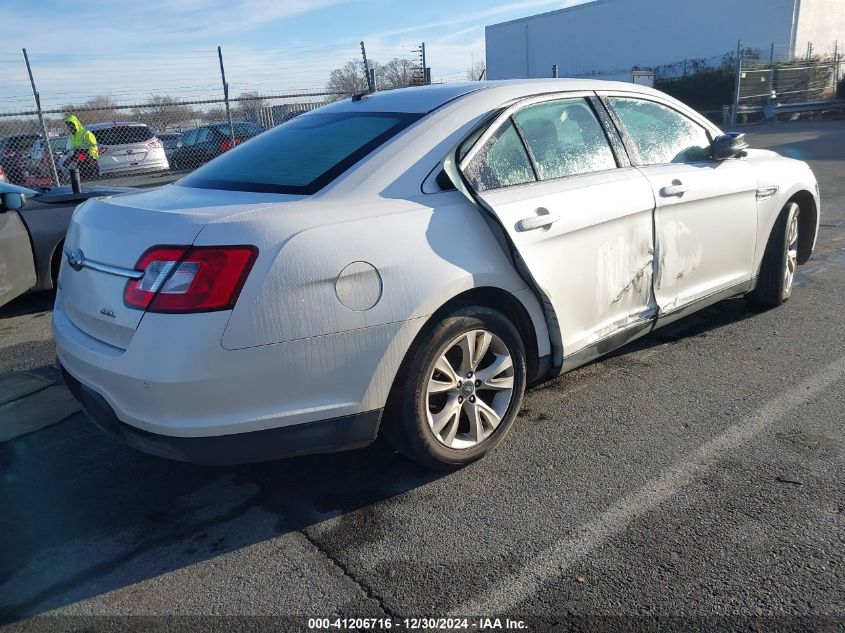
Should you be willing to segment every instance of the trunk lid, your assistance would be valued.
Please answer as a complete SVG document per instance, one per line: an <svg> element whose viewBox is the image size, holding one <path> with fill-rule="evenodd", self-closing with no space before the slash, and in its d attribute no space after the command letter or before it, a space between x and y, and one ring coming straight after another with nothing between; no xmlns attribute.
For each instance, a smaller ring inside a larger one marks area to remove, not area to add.
<svg viewBox="0 0 845 633"><path fill-rule="evenodd" d="M149 191L89 200L77 208L70 223L64 246L65 254L80 251L86 261L128 271L133 270L141 255L153 245L191 245L202 228L210 222L235 214L260 208L279 200L279 195L205 190L170 185ZM63 305L69 319L86 334L118 348L126 349L145 312L124 306L123 295L128 278L85 266L78 270L70 267L66 255L62 263L59 281Z"/></svg>

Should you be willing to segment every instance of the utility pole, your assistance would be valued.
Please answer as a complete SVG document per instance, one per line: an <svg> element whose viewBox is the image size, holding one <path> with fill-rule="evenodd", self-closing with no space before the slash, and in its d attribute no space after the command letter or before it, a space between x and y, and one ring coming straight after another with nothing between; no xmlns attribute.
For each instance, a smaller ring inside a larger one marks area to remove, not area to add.
<svg viewBox="0 0 845 633"><path fill-rule="evenodd" d="M361 41L360 44L363 60L365 75L368 87L368 91L371 93L375 92L375 81L374 72L371 74L367 58L364 41Z"/></svg>
<svg viewBox="0 0 845 633"><path fill-rule="evenodd" d="M734 102L731 114L731 125L733 126L737 125L738 111L740 100L742 65L742 43L740 39L737 48L736 71L736 77L734 98Z"/></svg>
<svg viewBox="0 0 845 633"><path fill-rule="evenodd" d="M222 50L220 46L217 47L223 89L226 113L229 125L232 146L234 147L235 143L235 135L233 121L230 108L229 97L229 88L225 77L225 73L222 55Z"/></svg>
<svg viewBox="0 0 845 633"><path fill-rule="evenodd" d="M59 186L59 180L52 150L49 141L48 133L42 111L40 100L40 96L36 88L27 52L24 47L22 50L30 81L33 93L40 124L42 133L42 144L44 154L49 157L49 163L52 181L54 186Z"/></svg>

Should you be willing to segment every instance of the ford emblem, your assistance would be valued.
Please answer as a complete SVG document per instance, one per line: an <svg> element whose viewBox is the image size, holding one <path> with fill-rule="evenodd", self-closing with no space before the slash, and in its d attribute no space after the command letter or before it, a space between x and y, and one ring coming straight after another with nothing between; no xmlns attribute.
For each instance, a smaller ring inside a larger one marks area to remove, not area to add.
<svg viewBox="0 0 845 633"><path fill-rule="evenodd" d="M67 259L68 263L73 270L80 271L84 267L85 263L85 259L83 251L79 249L75 249L67 254Z"/></svg>

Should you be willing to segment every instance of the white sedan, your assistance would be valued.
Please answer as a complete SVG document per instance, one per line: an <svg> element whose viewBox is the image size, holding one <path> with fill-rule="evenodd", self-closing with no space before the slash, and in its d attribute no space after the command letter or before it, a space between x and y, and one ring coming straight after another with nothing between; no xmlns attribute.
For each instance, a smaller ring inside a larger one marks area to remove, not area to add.
<svg viewBox="0 0 845 633"><path fill-rule="evenodd" d="M404 454L432 468L451 468L477 460L501 442L516 418L526 386L570 370L678 318L725 298L741 295L768 307L789 299L797 266L807 261L815 246L820 208L817 182L807 164L749 148L742 135L727 135L694 111L660 92L635 85L587 80L526 80L423 87L357 96L298 117L235 148L173 185L140 193L87 201L76 210L67 235L53 322L59 358L69 385L95 423L145 452L195 462L234 463L365 446L382 433Z"/></svg>

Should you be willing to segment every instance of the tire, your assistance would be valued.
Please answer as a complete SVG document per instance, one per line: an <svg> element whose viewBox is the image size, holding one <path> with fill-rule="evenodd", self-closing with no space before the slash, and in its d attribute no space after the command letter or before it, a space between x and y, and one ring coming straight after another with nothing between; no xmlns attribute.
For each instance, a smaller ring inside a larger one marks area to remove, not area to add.
<svg viewBox="0 0 845 633"><path fill-rule="evenodd" d="M777 307L789 299L792 292L797 265L797 256L800 207L796 202L789 202L781 212L775 224L765 251L756 288L747 295L747 299L753 304L765 307Z"/></svg>
<svg viewBox="0 0 845 633"><path fill-rule="evenodd" d="M478 460L495 448L505 437L519 411L526 386L526 359L522 339L513 324L500 313L485 307L475 306L460 309L424 331L404 362L385 411L383 427L386 438L400 453L426 467L441 470L457 469Z"/></svg>

